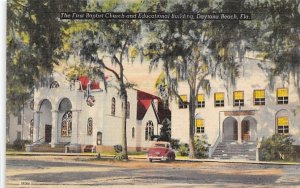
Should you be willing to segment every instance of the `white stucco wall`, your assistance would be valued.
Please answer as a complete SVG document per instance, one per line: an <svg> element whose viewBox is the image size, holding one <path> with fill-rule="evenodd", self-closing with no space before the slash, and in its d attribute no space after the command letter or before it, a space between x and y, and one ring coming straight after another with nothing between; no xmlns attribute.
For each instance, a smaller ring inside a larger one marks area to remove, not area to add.
<svg viewBox="0 0 300 188"><path fill-rule="evenodd" d="M30 105L30 100L26 102L25 105L24 112L22 109L20 113L21 117L21 121L22 122L18 123L18 116L11 114L8 116L7 123L9 127L8 130L9 128L8 134L5 136L7 137L6 140L7 140L9 144L13 144L13 143L17 138L17 132L20 132L21 134L21 139L25 140L29 140L33 139L30 136L30 123L33 118L33 112L30 108L29 103Z"/></svg>
<svg viewBox="0 0 300 188"><path fill-rule="evenodd" d="M229 116L225 115L224 111L246 111L251 110L255 113L252 115L235 115L234 118L238 120L238 124L240 125L243 119L249 116L254 118L257 123L257 137L260 138L264 136L266 137L275 133L276 117L276 113L281 110L287 110L289 117L289 133L293 135L296 140L295 144L300 144L300 108L299 97L296 89L293 84L289 84L278 77L274 81L274 91L270 90L268 84L268 80L265 74L257 65L257 60L247 60L244 64L244 75L241 69L241 77L237 79L236 87L232 89L226 87L223 80L218 78L210 78L211 89L210 96L205 94L205 108L196 108L196 114L200 114L203 118L205 122L205 133L208 139L208 142L212 144L219 135L222 137L223 127L223 121ZM188 108L179 110L177 100L173 100L171 103L172 119L172 137L178 139L183 142L188 143L188 139L189 131L188 133L189 119ZM255 106L253 103L253 91L256 89L265 89L266 101L265 106ZM285 87L289 89L289 103L282 105L277 104L276 95L276 89ZM233 91L244 91L244 104L241 108L233 106ZM214 107L214 92L224 92L225 96L225 107ZM188 87L182 83L179 86L179 94L183 94L187 95L189 100L189 92ZM199 94L206 93L202 90L199 90ZM291 79L289 83L293 83Z"/></svg>

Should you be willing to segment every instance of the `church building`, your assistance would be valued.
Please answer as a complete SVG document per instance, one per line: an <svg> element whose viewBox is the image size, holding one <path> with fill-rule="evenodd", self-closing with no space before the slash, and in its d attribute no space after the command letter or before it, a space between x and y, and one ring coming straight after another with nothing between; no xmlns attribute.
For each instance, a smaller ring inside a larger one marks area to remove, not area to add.
<svg viewBox="0 0 300 188"><path fill-rule="evenodd" d="M88 148L93 151L113 151L114 145L121 145L121 130L122 122L121 111L122 103L118 95L118 91L114 86L114 80L107 80L108 86L106 91L102 81L90 81L87 76L83 76L74 81L67 81L66 77L56 72L54 73L50 82L41 87L35 89L34 98L26 108L27 113L22 115L28 120L21 123L24 129L18 131L11 126L12 135L19 132L25 135L21 139L32 140L31 151L41 151L37 148L47 145L51 151L59 151L63 150L73 152L82 152ZM128 110L126 115L127 121L127 143L129 151L142 151L147 149L153 136L160 134L161 122L166 118L170 119L170 110L163 108L159 97L150 94L137 89L128 89ZM53 148L62 148L57 150Z"/></svg>

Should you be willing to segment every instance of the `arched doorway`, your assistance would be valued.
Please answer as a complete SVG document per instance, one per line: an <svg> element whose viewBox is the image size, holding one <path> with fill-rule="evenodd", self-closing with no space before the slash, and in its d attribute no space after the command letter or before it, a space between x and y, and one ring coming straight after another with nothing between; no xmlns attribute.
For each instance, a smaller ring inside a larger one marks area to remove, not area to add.
<svg viewBox="0 0 300 188"><path fill-rule="evenodd" d="M232 117L227 117L223 122L223 141L234 141L238 140L238 123L236 119Z"/></svg>
<svg viewBox="0 0 300 188"><path fill-rule="evenodd" d="M244 141L256 141L257 137L257 122L254 117L248 116L243 119L241 123L241 140Z"/></svg>
<svg viewBox="0 0 300 188"><path fill-rule="evenodd" d="M44 138L44 142L49 143L51 142L52 130L52 116L51 112L52 108L51 102L47 99L43 99L45 100L41 101L39 110L40 116L39 126L38 124L37 126L38 130L38 139Z"/></svg>

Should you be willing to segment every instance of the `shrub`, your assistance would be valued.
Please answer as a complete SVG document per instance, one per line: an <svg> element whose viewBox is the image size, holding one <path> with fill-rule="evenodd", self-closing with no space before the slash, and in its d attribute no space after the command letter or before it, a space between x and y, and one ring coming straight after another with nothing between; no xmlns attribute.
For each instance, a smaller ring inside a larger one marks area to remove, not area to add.
<svg viewBox="0 0 300 188"><path fill-rule="evenodd" d="M171 142L172 138L171 140L171 122L170 120L166 118L166 120L165 118L162 122L162 126L160 130L160 140L162 141L166 141Z"/></svg>
<svg viewBox="0 0 300 188"><path fill-rule="evenodd" d="M188 156L189 154L189 148L188 144L184 143L180 143L178 148L178 152L180 156Z"/></svg>
<svg viewBox="0 0 300 188"><path fill-rule="evenodd" d="M25 151L25 145L27 144L31 144L31 141L29 140L20 140L18 139L14 141L13 144L12 148L18 151Z"/></svg>
<svg viewBox="0 0 300 188"><path fill-rule="evenodd" d="M180 143L179 139L171 139L171 143L170 141L171 146L174 150L178 150L179 148L179 141Z"/></svg>
<svg viewBox="0 0 300 188"><path fill-rule="evenodd" d="M291 160L293 155L293 145L292 145L295 140L294 139L293 140L291 135L279 134L275 134L270 137L266 139L263 139L262 143L261 141L260 152L261 160L267 160L265 161L276 160Z"/></svg>
<svg viewBox="0 0 300 188"><path fill-rule="evenodd" d="M199 159L202 158L207 158L208 156L208 144L206 140L205 136L201 136L203 137L195 137L194 141L195 147L195 157Z"/></svg>
<svg viewBox="0 0 300 188"><path fill-rule="evenodd" d="M123 160L122 147L121 145L114 145L115 155L115 159L120 161Z"/></svg>

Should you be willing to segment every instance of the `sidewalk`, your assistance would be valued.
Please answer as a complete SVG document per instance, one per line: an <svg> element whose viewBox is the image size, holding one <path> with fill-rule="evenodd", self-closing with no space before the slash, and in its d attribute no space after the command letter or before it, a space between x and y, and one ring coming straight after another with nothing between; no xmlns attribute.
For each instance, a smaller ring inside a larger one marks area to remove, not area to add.
<svg viewBox="0 0 300 188"><path fill-rule="evenodd" d="M176 161L189 162L209 162L230 163L235 163L256 164L260 164L279 165L300 165L300 162L273 162L259 161L255 161L239 159L189 159L185 157L176 157ZM63 153L43 152L6 152L6 156L70 156L91 157L95 156L96 158L97 153ZM129 159L147 159L147 155L129 155ZM102 157L100 158L114 158L115 155L111 155L105 154L100 156Z"/></svg>

